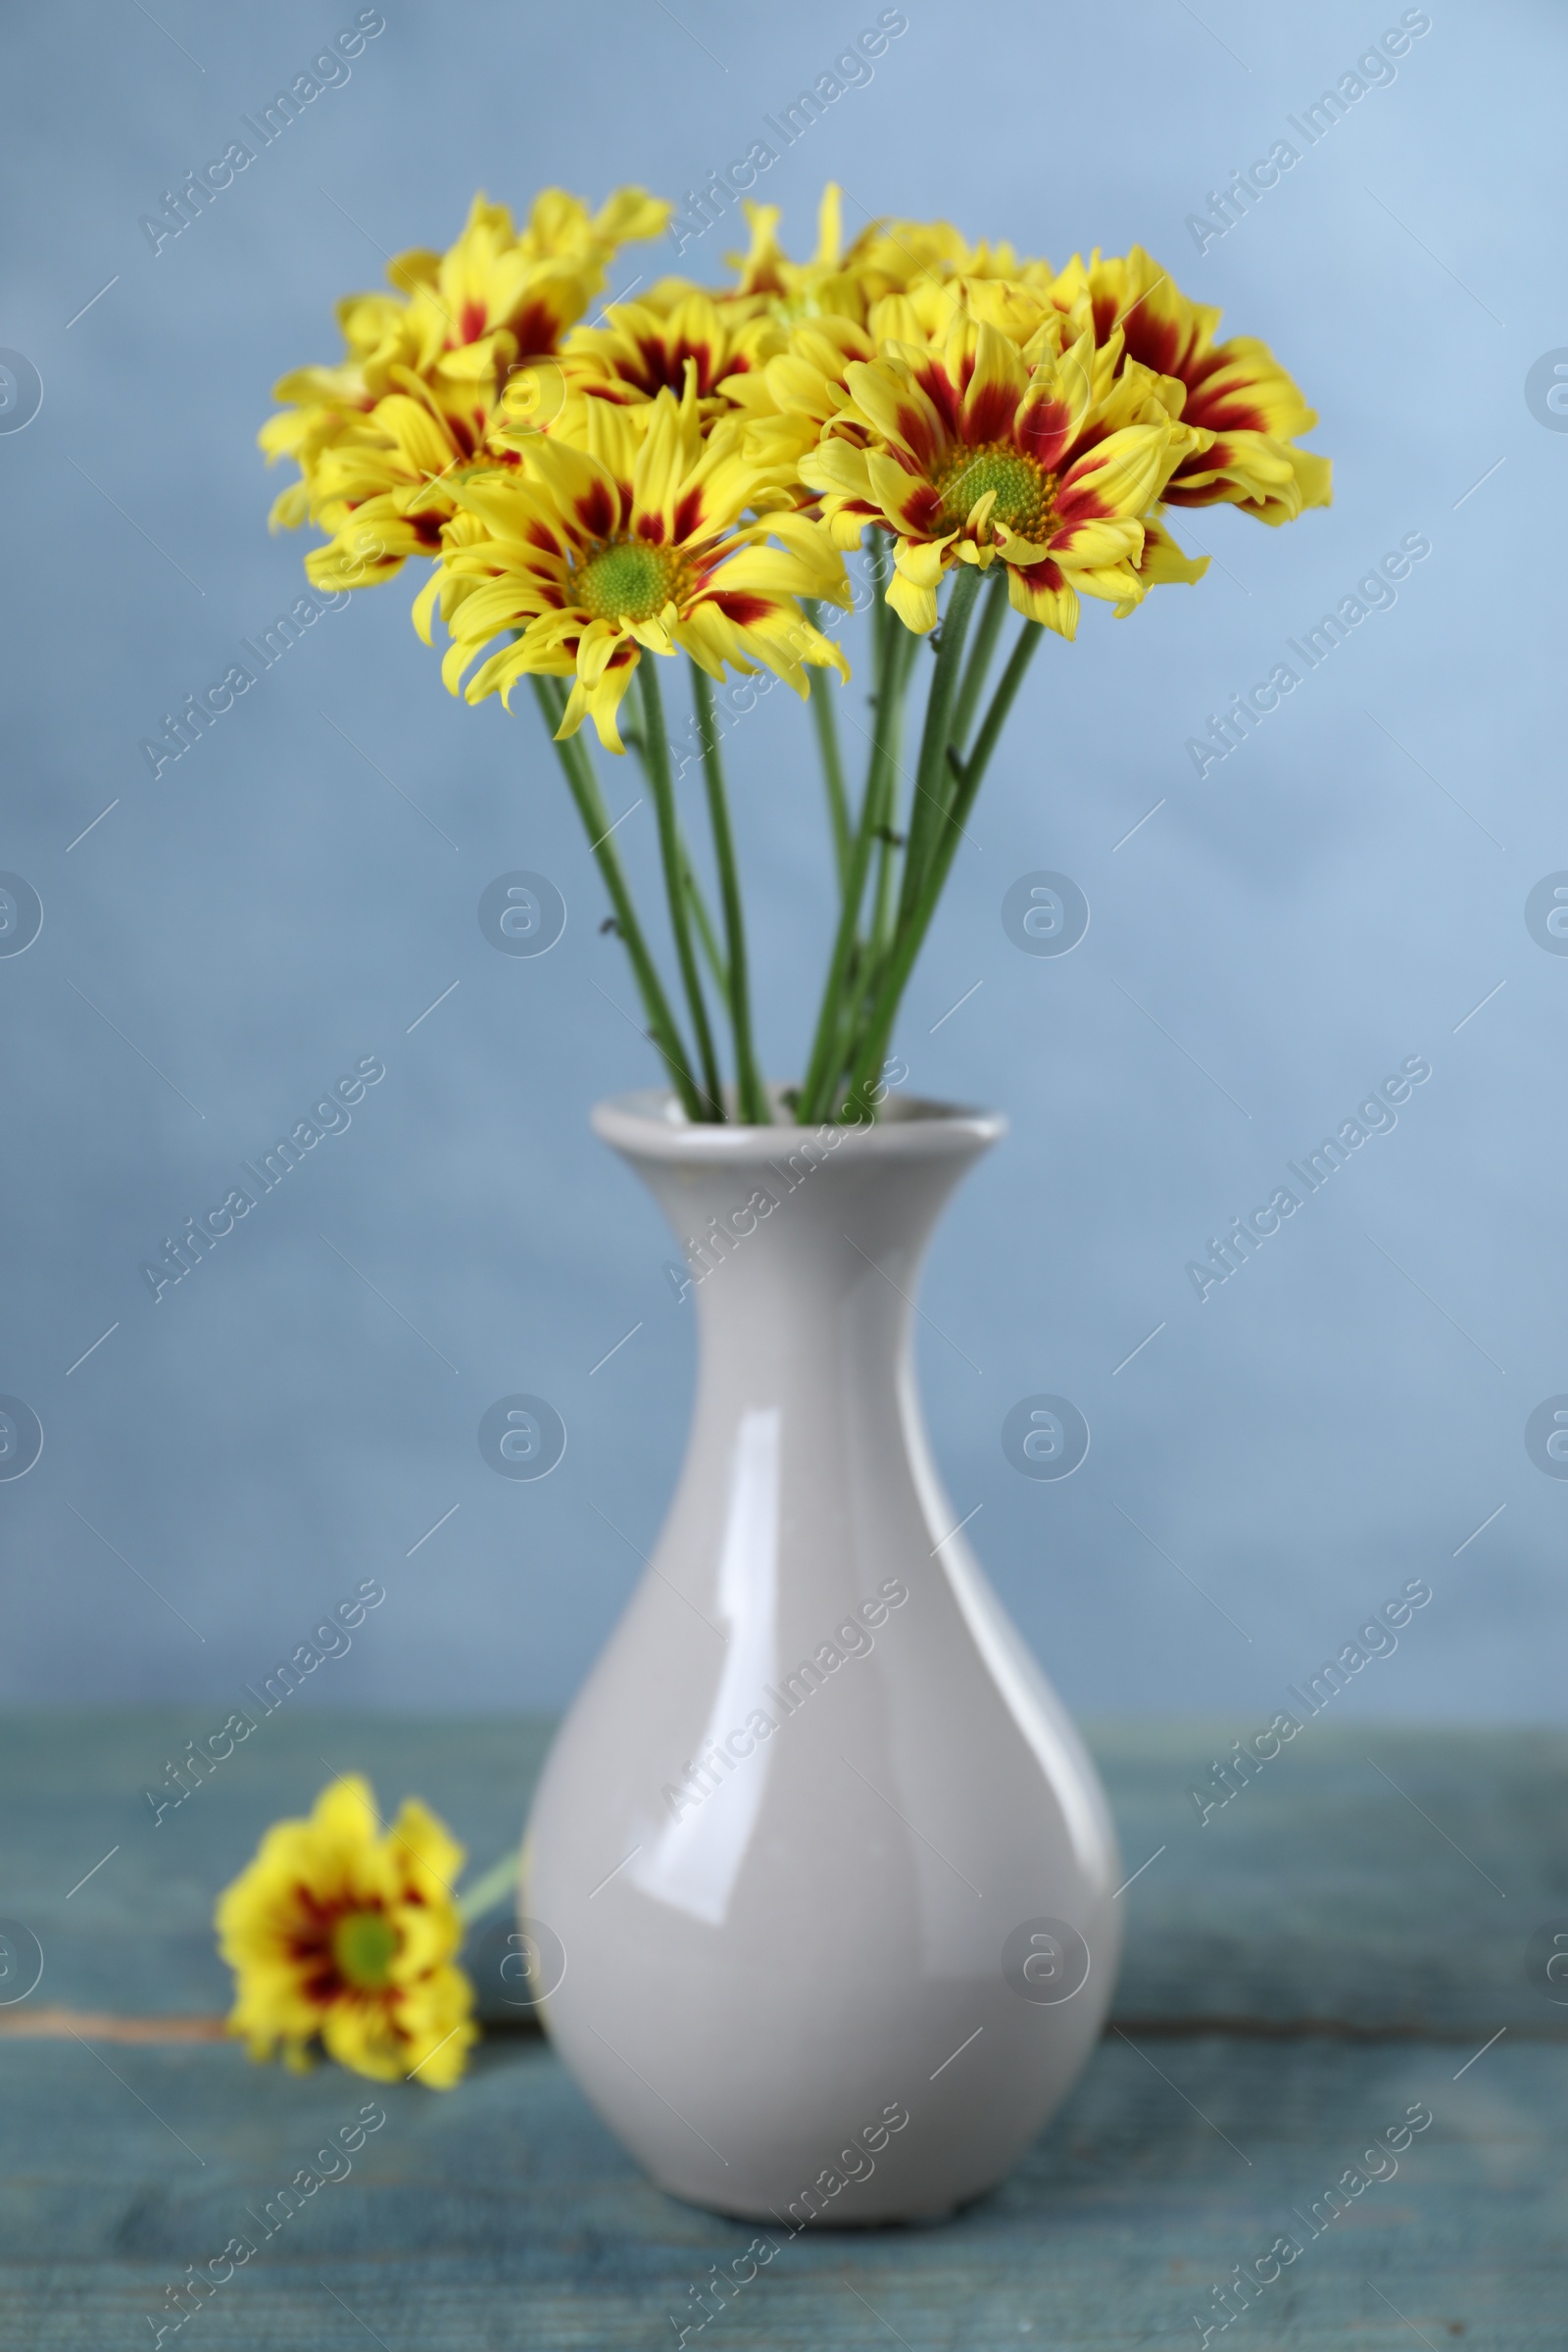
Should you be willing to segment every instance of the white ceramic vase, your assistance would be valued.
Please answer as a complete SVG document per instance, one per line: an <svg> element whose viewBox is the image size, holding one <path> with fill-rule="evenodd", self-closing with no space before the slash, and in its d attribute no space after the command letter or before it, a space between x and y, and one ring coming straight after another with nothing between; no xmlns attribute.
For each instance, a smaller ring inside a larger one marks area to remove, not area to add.
<svg viewBox="0 0 1568 2352"><path fill-rule="evenodd" d="M860 1130L695 1126L654 1092L601 1103L593 1124L648 1183L684 1246L700 1326L700 1383L685 1467L656 1552L615 1632L560 1731L538 1788L524 1843L521 1908L546 2025L562 2057L603 2118L662 2187L703 2205L794 2227L939 2218L1002 2180L1060 2102L1101 2034L1119 1955L1116 1843L1101 1783L1072 1724L980 1572L933 1468L916 1400L909 1328L922 1252L940 1208L968 1167L1005 1129L1001 1117L896 1097Z"/></svg>

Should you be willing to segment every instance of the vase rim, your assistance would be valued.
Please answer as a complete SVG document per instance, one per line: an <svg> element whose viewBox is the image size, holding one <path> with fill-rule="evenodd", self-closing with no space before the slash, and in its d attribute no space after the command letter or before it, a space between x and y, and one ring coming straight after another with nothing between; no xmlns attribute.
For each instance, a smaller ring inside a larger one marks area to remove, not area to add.
<svg viewBox="0 0 1568 2352"><path fill-rule="evenodd" d="M823 1124L803 1126L783 1115L775 1124L703 1124L689 1120L672 1089L647 1088L601 1099L589 1114L593 1132L612 1147L639 1157L708 1163L764 1157L797 1149L803 1137L836 1137L833 1149L848 1147L858 1157L904 1158L939 1155L955 1150L981 1151L1006 1135L1008 1123L1004 1113L931 1098L889 1094L876 1122L861 1126ZM781 1090L768 1088L776 1104Z"/></svg>

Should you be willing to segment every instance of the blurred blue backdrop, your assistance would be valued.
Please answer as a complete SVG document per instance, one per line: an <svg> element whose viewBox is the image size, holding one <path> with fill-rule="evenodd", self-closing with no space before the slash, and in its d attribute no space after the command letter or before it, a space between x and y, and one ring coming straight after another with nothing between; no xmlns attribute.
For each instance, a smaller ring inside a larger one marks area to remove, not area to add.
<svg viewBox="0 0 1568 2352"><path fill-rule="evenodd" d="M1531 887L1568 864L1560 721L1568 441L1526 373L1568 341L1559 181L1565 24L1546 6L1434 11L1427 30L1249 215L1200 253L1187 218L1276 140L1405 11L1371 0L1263 12L1228 1L933 9L909 0L907 30L766 175L793 251L808 250L821 182L841 178L852 230L875 211L940 216L1053 258L1142 240L1234 330L1265 337L1318 405L1337 501L1282 533L1219 511L1181 535L1215 557L1207 580L1042 648L908 1001L899 1039L916 1089L1004 1107L1013 1131L949 1212L928 1272L920 1374L945 1481L1002 1592L1074 1706L1267 1715L1409 1577L1435 1597L1341 1704L1390 1716L1560 1715L1568 1489L1526 1453L1528 1414L1567 1387L1561 1194L1567 962L1526 930ZM264 527L274 489L253 438L284 368L337 354L331 305L404 246L451 241L476 185L519 208L550 181L598 199L626 178L677 197L745 148L878 10L410 5L190 228L154 255L137 222L359 13L286 0L260 11L66 1L7 21L11 114L0 177L13 229L0 341L39 371L42 411L0 441L9 714L0 860L42 900L41 935L1 964L7 1105L0 1388L39 1416L42 1458L0 1492L0 1698L24 1703L201 1698L224 1707L368 1577L388 1593L310 1698L486 1710L566 1700L640 1572L677 1471L691 1390L694 1316L661 1273L671 1248L650 1202L586 1129L594 1099L653 1077L599 886L533 711L455 703L408 623L409 577L320 619L191 755L153 781L136 746L299 593L304 541ZM796 1072L830 912L824 826L807 714L779 693L747 720L732 757L769 1067ZM156 1307L137 1264L364 1057L386 1064L351 1121ZM1183 1268L1408 1056L1432 1077L1244 1271L1200 1301ZM1432 552L1243 747L1200 779L1184 745L1409 533ZM549 1397L571 1433L563 1466L537 1485L493 1476L475 1443L483 1410L519 1390ZM1070 1396L1094 1433L1085 1466L1059 1485L1019 1478L1000 1445L1008 1407L1039 1390ZM486 883L516 867L548 874L570 912L561 945L536 961L496 954L475 919ZM1060 959L1018 953L1000 919L1008 885L1041 867L1072 876L1093 910L1087 937ZM715 276L720 230L679 265ZM647 810L621 836L647 872Z"/></svg>

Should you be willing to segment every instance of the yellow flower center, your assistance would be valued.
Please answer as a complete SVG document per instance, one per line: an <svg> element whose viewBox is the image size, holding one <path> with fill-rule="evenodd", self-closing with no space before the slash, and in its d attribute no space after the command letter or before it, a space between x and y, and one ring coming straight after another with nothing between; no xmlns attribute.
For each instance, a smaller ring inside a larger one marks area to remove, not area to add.
<svg viewBox="0 0 1568 2352"><path fill-rule="evenodd" d="M604 546L581 566L576 584L584 607L594 617L616 621L640 622L655 618L676 592L682 565L674 552L635 540L618 540Z"/></svg>
<svg viewBox="0 0 1568 2352"><path fill-rule="evenodd" d="M397 1931L381 1911L358 1911L347 1913L335 1923L331 1933L332 1955L339 1973L347 1983L364 1990L384 1989L390 1982L390 1967L400 1942Z"/></svg>
<svg viewBox="0 0 1568 2352"><path fill-rule="evenodd" d="M1048 481L1040 466L1010 446L995 445L959 452L936 483L942 502L942 527L948 531L962 526L976 501L989 492L997 494L990 518L1030 539L1038 535L1048 510Z"/></svg>

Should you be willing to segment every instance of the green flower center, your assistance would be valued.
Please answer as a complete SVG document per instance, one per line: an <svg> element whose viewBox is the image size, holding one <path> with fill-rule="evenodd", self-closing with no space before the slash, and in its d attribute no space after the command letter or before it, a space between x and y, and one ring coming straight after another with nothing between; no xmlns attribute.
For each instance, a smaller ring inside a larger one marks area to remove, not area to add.
<svg viewBox="0 0 1568 2352"><path fill-rule="evenodd" d="M398 1950L399 1938L397 1931L381 1911L361 1911L346 1913L334 1926L331 1935L332 1955L340 1975L352 1985L367 1990L384 1989L390 1982L390 1966Z"/></svg>
<svg viewBox="0 0 1568 2352"><path fill-rule="evenodd" d="M669 551L633 540L612 542L590 558L579 570L577 586L584 607L594 617L616 621L644 622L657 616L673 594L679 569L678 559Z"/></svg>
<svg viewBox="0 0 1568 2352"><path fill-rule="evenodd" d="M808 318L813 318L825 316L817 291L803 287L792 293L780 293L769 299L768 314L782 325L791 326Z"/></svg>
<svg viewBox="0 0 1568 2352"><path fill-rule="evenodd" d="M990 517L1028 538L1034 537L1046 514L1048 501L1045 475L1034 462L1008 446L994 446L960 452L936 484L942 501L942 525L949 530L961 527L976 501L990 491L997 494Z"/></svg>

